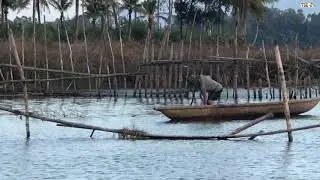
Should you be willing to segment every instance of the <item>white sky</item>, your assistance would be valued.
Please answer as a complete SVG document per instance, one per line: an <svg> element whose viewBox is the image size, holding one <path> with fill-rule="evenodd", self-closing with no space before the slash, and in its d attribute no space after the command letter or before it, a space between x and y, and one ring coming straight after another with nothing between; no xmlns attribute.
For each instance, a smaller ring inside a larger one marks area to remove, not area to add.
<svg viewBox="0 0 320 180"><path fill-rule="evenodd" d="M290 8L297 9L301 8L300 4L302 1L305 2L312 2L316 4L316 7L312 8L303 8L304 13L320 13L320 0L309 0L303 1L305 0L279 0L279 2L278 3L274 3L273 6L278 8L281 9L285 9ZM10 11L8 17L11 21L12 20L17 16L19 17L24 16L31 17L32 15L32 5L29 5L27 8L19 12L15 11L14 12ZM59 18L60 14L57 10L50 6L50 12L46 11L45 16L46 14L46 20L49 21L53 21L58 18ZM65 13L65 17L66 19L75 17L75 6L73 3L73 6ZM80 14L82 14L81 7L80 9ZM43 18L43 14L42 17L40 18Z"/></svg>

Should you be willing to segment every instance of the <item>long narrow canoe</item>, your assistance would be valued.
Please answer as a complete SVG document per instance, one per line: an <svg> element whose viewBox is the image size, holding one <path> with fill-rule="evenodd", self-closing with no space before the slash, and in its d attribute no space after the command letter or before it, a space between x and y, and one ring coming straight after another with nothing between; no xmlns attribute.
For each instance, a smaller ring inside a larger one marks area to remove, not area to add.
<svg viewBox="0 0 320 180"><path fill-rule="evenodd" d="M229 104L221 105L207 105L185 106L163 107L158 107L154 109L161 112L166 116L172 120L170 121L212 121L235 120L249 120L263 115L270 112L274 113L275 116L278 117L284 116L283 109L283 103L279 101L279 102L248 103L244 104L237 104L227 105ZM320 98L314 98L316 99L294 100L290 100L289 105L291 116L295 116L308 111L315 107L319 102Z"/></svg>

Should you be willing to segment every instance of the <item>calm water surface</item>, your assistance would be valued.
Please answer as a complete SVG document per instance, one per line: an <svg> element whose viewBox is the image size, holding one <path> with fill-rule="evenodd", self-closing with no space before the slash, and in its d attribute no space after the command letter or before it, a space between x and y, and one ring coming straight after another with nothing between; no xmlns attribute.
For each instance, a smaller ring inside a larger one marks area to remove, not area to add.
<svg viewBox="0 0 320 180"><path fill-rule="evenodd" d="M93 139L89 138L91 131L87 130L58 127L52 123L31 119L31 137L30 141L25 141L25 129L24 122L17 116L0 111L0 179L130 179L265 179L320 179L320 134L319 129L315 129L298 132L294 132L294 143L288 145L286 134L259 137L254 141L241 140L233 141L155 141L151 140L143 141L119 140L110 133L95 132ZM174 124L164 123L169 119L152 109L162 103L144 100L140 101L136 99L118 99L117 102L108 98L99 100L93 99L52 99L31 100L30 105L31 110L47 116L78 122L112 128L135 127L152 133L178 135L216 135L226 133L248 121L243 121L219 123L186 124L180 123ZM320 105L294 121L294 127L320 123ZM246 132L251 132L281 129L285 128L285 120L272 120L261 123ZM20 109L24 108L22 98L14 100L0 100L0 105Z"/></svg>

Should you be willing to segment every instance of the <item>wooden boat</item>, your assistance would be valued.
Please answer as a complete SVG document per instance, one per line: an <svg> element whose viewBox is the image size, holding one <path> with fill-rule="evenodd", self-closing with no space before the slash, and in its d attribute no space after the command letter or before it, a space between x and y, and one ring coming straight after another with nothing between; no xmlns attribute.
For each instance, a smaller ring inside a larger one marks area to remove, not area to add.
<svg viewBox="0 0 320 180"><path fill-rule="evenodd" d="M278 102L249 103L243 104L206 105L188 106L162 107L158 107L154 109L161 112L166 116L172 120L170 121L210 121L233 120L248 120L256 118L270 112L274 113L275 117L280 117L284 116L283 109L283 102L278 101ZM295 100L290 100L289 105L291 116L294 116L308 111L315 107L319 102L320 98L313 98L315 99Z"/></svg>

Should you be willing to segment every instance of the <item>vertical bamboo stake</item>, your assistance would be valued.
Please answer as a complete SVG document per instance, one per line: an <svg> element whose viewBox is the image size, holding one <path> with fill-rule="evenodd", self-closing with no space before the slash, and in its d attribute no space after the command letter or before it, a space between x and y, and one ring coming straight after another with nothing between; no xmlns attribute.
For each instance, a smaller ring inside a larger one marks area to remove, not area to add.
<svg viewBox="0 0 320 180"><path fill-rule="evenodd" d="M102 48L100 48L100 52L99 65L99 76L100 76L102 72L102 68L103 54ZM101 77L99 77L98 80L98 88L100 91L101 87Z"/></svg>
<svg viewBox="0 0 320 180"><path fill-rule="evenodd" d="M237 83L238 85L238 64L237 60L234 60L233 62L234 66L233 79L233 88L234 100L237 100L238 98ZM238 24L236 23L235 33L234 46L234 58L236 58L238 54L238 43L237 39L238 33Z"/></svg>
<svg viewBox="0 0 320 180"><path fill-rule="evenodd" d="M86 62L87 70L89 76L88 79L89 90L91 93L91 75L89 61L88 52L87 41L86 36L86 32L85 23L84 16L82 16L82 20L83 24L82 22L83 30L83 34L85 49ZM82 12L84 15L84 8L82 5Z"/></svg>
<svg viewBox="0 0 320 180"><path fill-rule="evenodd" d="M25 57L24 46L24 40L25 42L24 33L24 27L22 24L22 36L21 47L22 61L22 66L24 66Z"/></svg>
<svg viewBox="0 0 320 180"><path fill-rule="evenodd" d="M291 133L292 125L290 117L290 113L288 101L288 98L286 86L286 82L283 68L282 64L281 59L279 48L279 47L276 43L275 50L274 48L275 52L276 60L278 68L279 76L280 76L279 79L280 79L283 92L283 96L284 96L283 100L284 106L284 112L286 119L287 130L289 131L288 134L288 141L291 142L293 141L292 132Z"/></svg>
<svg viewBox="0 0 320 180"><path fill-rule="evenodd" d="M309 94L309 98L312 98L312 93L311 89L312 87L312 83L310 73L308 76L308 84Z"/></svg>
<svg viewBox="0 0 320 180"><path fill-rule="evenodd" d="M108 29L107 31L107 35L109 43L109 46L111 51L112 59L113 73L116 74L115 60L113 50L110 36L109 31ZM114 96L117 96L118 94L117 95L118 91L118 87L117 80L116 76L114 76L114 86L115 84Z"/></svg>
<svg viewBox="0 0 320 180"><path fill-rule="evenodd" d="M165 63L162 67L162 79L163 85L162 83L163 89L163 97L166 97L166 93L167 83L167 66Z"/></svg>
<svg viewBox="0 0 320 180"><path fill-rule="evenodd" d="M124 59L123 48L123 44L121 34L121 30L119 30L120 38L120 49L121 53L122 65L124 82L125 96L127 96L127 83L126 74L125 76L126 72L126 71Z"/></svg>
<svg viewBox="0 0 320 180"><path fill-rule="evenodd" d="M298 34L296 34L295 41L295 48L294 52L295 60L295 96L297 96L298 89L299 79L299 66L297 56L298 58Z"/></svg>
<svg viewBox="0 0 320 180"><path fill-rule="evenodd" d="M19 73L22 81L23 81L24 86L23 90L24 94L24 101L25 109L25 113L29 113L28 110L28 99L27 86L25 80L24 72L22 67L20 61L18 53L15 42L12 31L13 30L9 29L9 37L11 42L10 44L12 45L13 49L14 52L13 52L18 68ZM26 128L26 138L30 138L30 133L29 120L29 116L26 116L26 124L25 122Z"/></svg>
<svg viewBox="0 0 320 180"><path fill-rule="evenodd" d="M259 100L262 100L262 80L263 79L259 78L258 83L259 83L259 87L258 94Z"/></svg>
<svg viewBox="0 0 320 180"><path fill-rule="evenodd" d="M264 40L262 40L263 55L265 62L265 67L266 77L268 85L270 95L270 99L272 96L271 87L271 83L270 81L268 67L268 63L266 55L265 47L264 43Z"/></svg>
<svg viewBox="0 0 320 180"><path fill-rule="evenodd" d="M159 95L159 83L160 85L159 78L160 78L159 73L160 73L159 70L159 65L156 65L156 76L155 74L156 78L156 96L158 99Z"/></svg>
<svg viewBox="0 0 320 180"><path fill-rule="evenodd" d="M46 69L46 76L47 80L46 87L46 92L49 93L50 87L50 82L48 81L49 77L49 73L48 69L49 69L48 57L47 42L47 36L46 23L46 19L44 14L44 38L45 49L45 53Z"/></svg>
<svg viewBox="0 0 320 180"><path fill-rule="evenodd" d="M173 67L172 63L169 64L169 68L168 83L168 89L172 90L172 75ZM171 47L169 59L170 63L173 59L173 44L171 44ZM169 94L170 96L170 93Z"/></svg>
<svg viewBox="0 0 320 180"><path fill-rule="evenodd" d="M64 71L64 66L62 54L61 39L61 37L60 26L58 22L58 35L59 47L60 63L61 75L60 73L61 79L61 85L63 92L64 90L64 79L63 81L64 75L62 71Z"/></svg>
<svg viewBox="0 0 320 180"><path fill-rule="evenodd" d="M110 96L112 96L112 90L111 81L110 77L108 77L108 84L110 92ZM109 76L110 73L109 63L107 63L107 73Z"/></svg>
<svg viewBox="0 0 320 180"><path fill-rule="evenodd" d="M34 73L34 91L38 90L37 89L37 70L36 72L37 64L37 57L36 42L36 29L35 24L37 23L33 22L33 57ZM35 8L35 0L33 0L33 8Z"/></svg>
<svg viewBox="0 0 320 180"><path fill-rule="evenodd" d="M304 90L305 94L304 92L304 97L306 100L308 96L307 83L307 77L305 77L304 80Z"/></svg>

